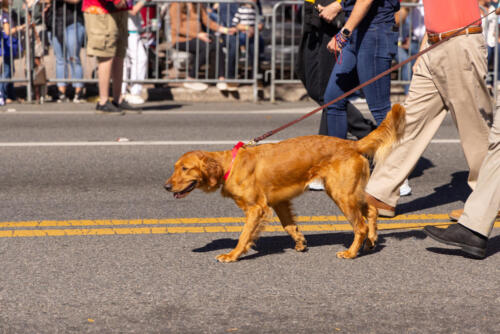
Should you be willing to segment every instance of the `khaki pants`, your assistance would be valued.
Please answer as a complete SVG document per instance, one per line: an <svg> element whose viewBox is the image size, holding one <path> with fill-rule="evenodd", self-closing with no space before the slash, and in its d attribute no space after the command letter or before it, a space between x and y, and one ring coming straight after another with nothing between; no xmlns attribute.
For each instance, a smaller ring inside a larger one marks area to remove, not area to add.
<svg viewBox="0 0 500 334"><path fill-rule="evenodd" d="M470 170L468 180L470 186L474 189L480 167L488 149L488 136L493 115L493 101L487 88L485 79L487 74L486 47L482 34L457 36L443 43L419 58L410 86L409 94L405 103L407 125L401 142L394 149L385 161L376 166L366 188L367 193L392 206L396 206L399 196L399 187L409 175L443 121L449 110L457 127L462 147Z"/></svg>
<svg viewBox="0 0 500 334"><path fill-rule="evenodd" d="M491 233L495 220L500 209L500 112L496 112L495 119L489 137L490 144L488 153L482 164L479 174L476 187L465 203L464 212L459 219L459 223L483 235L488 237Z"/></svg>

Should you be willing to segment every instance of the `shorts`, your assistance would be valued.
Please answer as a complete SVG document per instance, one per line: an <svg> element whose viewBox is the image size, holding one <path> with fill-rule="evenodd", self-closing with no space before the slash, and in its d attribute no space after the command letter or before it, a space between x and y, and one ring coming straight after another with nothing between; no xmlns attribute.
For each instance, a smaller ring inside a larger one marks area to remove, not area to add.
<svg viewBox="0 0 500 334"><path fill-rule="evenodd" d="M127 23L128 15L128 11L120 11L109 14L96 14L84 13L85 25L87 36L87 56L106 57L119 57L124 58L126 54L128 35Z"/></svg>

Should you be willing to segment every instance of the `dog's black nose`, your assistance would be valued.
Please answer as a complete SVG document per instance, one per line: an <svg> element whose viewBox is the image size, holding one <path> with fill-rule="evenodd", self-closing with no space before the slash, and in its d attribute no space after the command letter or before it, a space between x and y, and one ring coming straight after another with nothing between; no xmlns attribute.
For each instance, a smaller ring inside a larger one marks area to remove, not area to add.
<svg viewBox="0 0 500 334"><path fill-rule="evenodd" d="M170 183L166 183L164 186L164 187L166 190L167 191L171 191L172 189L172 185Z"/></svg>

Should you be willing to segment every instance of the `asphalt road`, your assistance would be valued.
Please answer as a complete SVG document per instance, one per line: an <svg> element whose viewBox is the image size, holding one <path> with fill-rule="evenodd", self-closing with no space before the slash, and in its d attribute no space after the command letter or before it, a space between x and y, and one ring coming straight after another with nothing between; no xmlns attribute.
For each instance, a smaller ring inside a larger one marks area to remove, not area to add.
<svg viewBox="0 0 500 334"><path fill-rule="evenodd" d="M216 193L208 195L197 191L178 201L163 190L163 183L172 171L174 162L184 152L195 149L226 150L239 140L248 140L300 116L316 107L310 103L276 104L185 104L149 105L144 113L120 117L93 115L91 105L47 104L42 107L16 106L16 111L0 113L0 333L412 333L500 333L497 319L500 312L500 228L493 229L486 260L473 260L457 249L443 247L426 237L420 228L427 223L447 223L446 212L462 206L470 191L466 185L467 168L451 118L446 119L411 176L412 195L401 199L395 219L380 221L379 244L374 251L361 253L355 260L339 260L334 255L352 243L352 232L338 209L323 192L307 192L293 202L309 247L308 253L295 253L292 240L273 222L250 252L235 263L222 264L215 261L215 255L227 252L236 245L242 223L242 214L235 204ZM317 132L319 117L313 116L268 139L278 140Z"/></svg>

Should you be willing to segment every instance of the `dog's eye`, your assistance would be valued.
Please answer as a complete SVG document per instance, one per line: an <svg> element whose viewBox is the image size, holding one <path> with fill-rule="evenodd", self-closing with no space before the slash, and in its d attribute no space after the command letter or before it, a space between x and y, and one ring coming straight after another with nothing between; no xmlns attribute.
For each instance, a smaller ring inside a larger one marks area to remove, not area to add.
<svg viewBox="0 0 500 334"><path fill-rule="evenodd" d="M188 169L188 168L183 166L182 169L183 171L187 171Z"/></svg>

